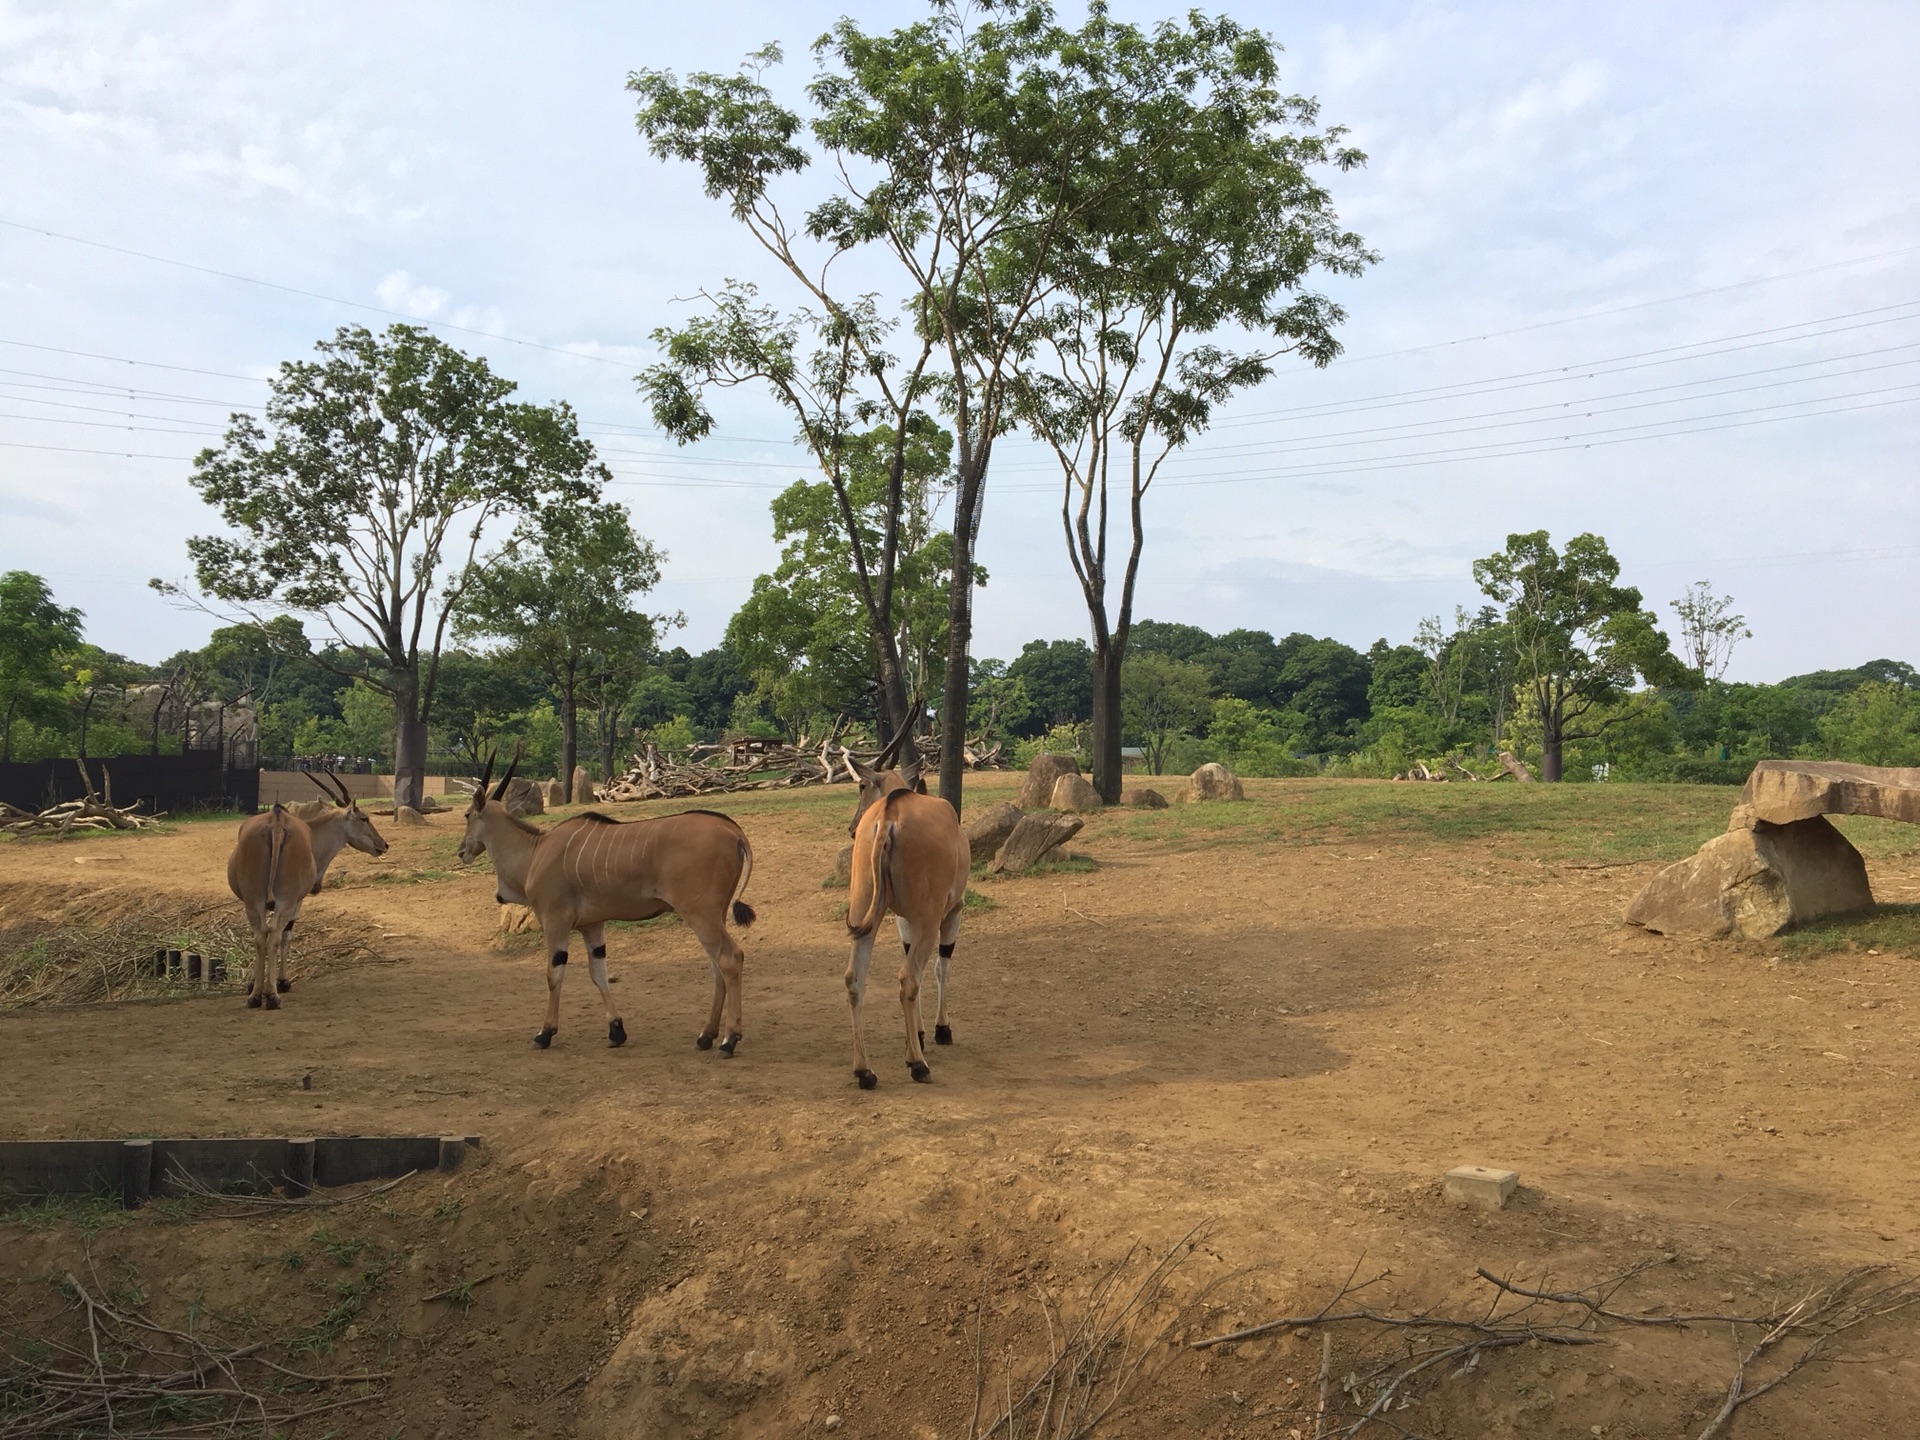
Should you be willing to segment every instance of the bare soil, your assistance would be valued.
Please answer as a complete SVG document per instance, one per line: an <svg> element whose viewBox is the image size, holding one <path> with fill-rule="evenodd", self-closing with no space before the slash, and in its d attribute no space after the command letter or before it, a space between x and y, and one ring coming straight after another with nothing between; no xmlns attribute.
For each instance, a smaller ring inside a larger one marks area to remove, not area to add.
<svg viewBox="0 0 1920 1440"><path fill-rule="evenodd" d="M845 791L727 801L754 844L744 1039L734 1060L694 1048L711 985L694 938L672 922L616 930L609 943L629 1044L614 1051L585 970L570 979L553 1048L530 1048L546 997L537 938L498 936L491 875L454 870L458 816L397 830L379 861L349 851L305 913L385 945L384 964L304 967L279 1013L248 1011L236 995L0 1013L0 1136L473 1133L485 1139L477 1162L328 1216L225 1221L177 1207L95 1230L102 1217L0 1226L0 1285L14 1315L54 1321L50 1277L81 1264L138 1277L156 1303L304 1336L339 1369L392 1368L383 1397L312 1422L311 1435L811 1436L965 1437L984 1374L987 1408L1047 1350L1040 1297L1072 1314L1094 1276L1138 1244L1157 1257L1199 1224L1205 1239L1184 1267L1188 1338L1320 1306L1358 1266L1376 1307L1485 1304L1476 1266L1567 1289L1643 1267L1616 1305L1758 1314L1863 1263L1920 1269L1915 961L1891 950L1679 943L1624 927L1620 913L1653 868L1717 829L1725 794L1621 800L1623 788L1393 787L1351 782L1250 782L1246 806L1094 815L1072 845L1098 865L977 883L953 967L955 1046L932 1051L933 1083L909 1083L892 992L878 963L867 1016L882 1088L861 1093L852 1078L839 891L821 888L846 831ZM1607 1332L1603 1345L1504 1351L1369 1433L1451 1437L1695 1436L1722 1402L1741 1344L1725 1324ZM1161 1354L1100 1435L1313 1435L1322 1346L1317 1332ZM167 833L0 847L0 921L83 887L157 905L222 897L231 823L192 823ZM1871 1323L1732 1422L1738 1437L1902 1434L1920 1411L1919 1312ZM1465 1211L1443 1197L1441 1174L1462 1162L1515 1168L1523 1188L1502 1212ZM1920 891L1920 857L1868 848L1876 894ZM350 1280L365 1303L348 1331L325 1319ZM1335 1386L1374 1341L1339 1332ZM1008 798L1017 776L969 780L972 804ZM475 1279L470 1309L421 1297ZM1443 802L1395 798L1423 788L1459 792Z"/></svg>

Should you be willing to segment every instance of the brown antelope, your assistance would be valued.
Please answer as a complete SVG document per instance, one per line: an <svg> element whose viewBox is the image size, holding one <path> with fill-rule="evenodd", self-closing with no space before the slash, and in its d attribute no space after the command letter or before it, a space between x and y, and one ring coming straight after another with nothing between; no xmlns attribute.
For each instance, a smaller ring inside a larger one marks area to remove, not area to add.
<svg viewBox="0 0 1920 1440"><path fill-rule="evenodd" d="M970 849L952 806L925 793L916 759L899 769L871 768L849 760L861 785L855 816L848 830L854 839L847 923L854 942L845 980L851 1008L856 1078L862 1089L874 1089L878 1080L867 1061L862 1032L863 1002L876 929L889 911L894 915L906 957L899 973L908 1069L914 1081L930 1081L919 1008L921 976L937 945L936 981L938 992L934 1040L941 1045L953 1043L947 1008L948 971L957 936L970 869Z"/></svg>
<svg viewBox="0 0 1920 1440"><path fill-rule="evenodd" d="M726 816L701 810L623 823L589 811L544 831L510 814L501 802L514 765L489 796L491 759L469 805L459 859L469 864L484 852L492 854L498 902L530 906L540 923L548 962L546 1021L531 1043L545 1050L556 1034L571 931L578 930L589 949L589 972L605 1004L610 1046L624 1046L627 1033L607 982L604 925L609 920L645 920L674 910L707 951L715 988L709 1018L695 1043L705 1050L721 1037L720 1052L731 1059L741 1036L741 983L744 954L726 927L728 911L742 928L755 922L755 911L740 899L752 871L751 847L738 825Z"/></svg>
<svg viewBox="0 0 1920 1440"><path fill-rule="evenodd" d="M389 845L341 785L337 791L344 804L312 821L303 820L276 803L271 811L243 821L228 866L229 886L246 908L255 948L248 994L248 1006L279 1009L279 995L292 987L285 973L291 933L305 897L320 890L326 867L347 844L375 856L384 853ZM313 783L327 789L316 776Z"/></svg>

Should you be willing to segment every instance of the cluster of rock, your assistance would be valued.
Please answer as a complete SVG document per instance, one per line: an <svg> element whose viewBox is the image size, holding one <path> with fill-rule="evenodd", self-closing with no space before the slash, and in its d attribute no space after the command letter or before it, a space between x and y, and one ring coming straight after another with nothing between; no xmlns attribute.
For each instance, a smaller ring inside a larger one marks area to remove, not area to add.
<svg viewBox="0 0 1920 1440"><path fill-rule="evenodd" d="M1105 808L1102 799L1073 756L1043 753L1033 757L1016 802L1002 802L968 821L966 829L975 863L986 861L992 873L1023 872L1077 833L1085 823L1079 817ZM1181 803L1245 799L1241 782L1225 767L1210 763L1195 771L1177 797ZM1165 809L1169 802L1158 791L1145 787L1128 787L1119 797L1123 807Z"/></svg>
<svg viewBox="0 0 1920 1440"><path fill-rule="evenodd" d="M1920 769L1868 767L1834 762L1761 761L1750 775L1725 833L1706 843L1692 856L1660 871L1628 906L1626 920L1656 933L1714 938L1767 939L1792 924L1868 909L1874 904L1865 864L1857 849L1824 817L1831 814L1857 814L1920 823Z"/></svg>

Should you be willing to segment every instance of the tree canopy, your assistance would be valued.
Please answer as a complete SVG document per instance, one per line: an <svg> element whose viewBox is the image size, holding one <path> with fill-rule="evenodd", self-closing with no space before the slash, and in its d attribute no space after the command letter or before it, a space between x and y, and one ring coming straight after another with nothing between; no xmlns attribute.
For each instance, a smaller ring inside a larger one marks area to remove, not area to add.
<svg viewBox="0 0 1920 1440"><path fill-rule="evenodd" d="M511 400L515 385L420 327L396 323L380 335L349 325L318 345L318 360L284 362L272 383L263 419L234 414L222 445L200 453L190 483L231 528L228 534L195 537L187 543L200 590L264 620L266 613L297 612L323 617L341 646L362 658L368 680L393 695L396 711L397 798L417 805L439 656L490 521L595 498L607 475L566 405L540 406Z"/></svg>

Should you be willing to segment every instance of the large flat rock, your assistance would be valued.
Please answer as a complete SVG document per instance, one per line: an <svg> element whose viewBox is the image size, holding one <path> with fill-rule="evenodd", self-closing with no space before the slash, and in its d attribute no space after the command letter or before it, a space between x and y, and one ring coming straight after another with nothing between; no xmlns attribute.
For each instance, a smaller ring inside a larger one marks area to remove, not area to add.
<svg viewBox="0 0 1920 1440"><path fill-rule="evenodd" d="M1767 939L1789 925L1869 908L1874 904L1863 859L1849 841L1823 817L1815 816L1779 826L1763 821L1716 836L1692 856L1660 871L1629 905L1625 918L1632 923L1662 934L1711 938Z"/></svg>
<svg viewBox="0 0 1920 1440"><path fill-rule="evenodd" d="M1829 814L1857 814L1920 824L1920 768L1873 767L1837 762L1766 760L1758 763L1748 778L1733 822L1736 828L1751 820L1781 825Z"/></svg>

